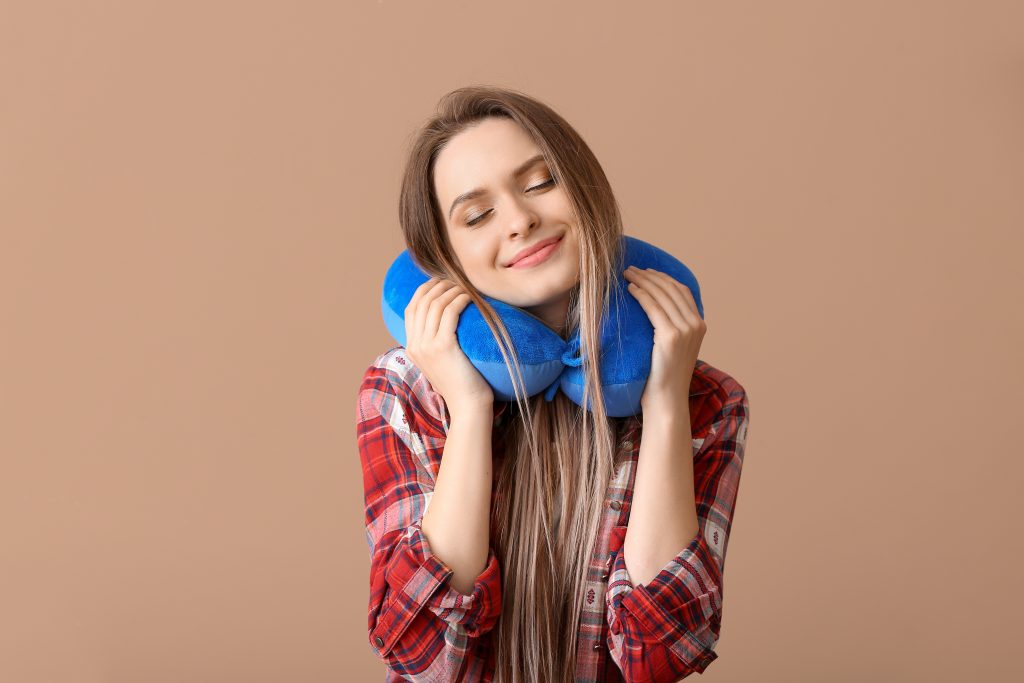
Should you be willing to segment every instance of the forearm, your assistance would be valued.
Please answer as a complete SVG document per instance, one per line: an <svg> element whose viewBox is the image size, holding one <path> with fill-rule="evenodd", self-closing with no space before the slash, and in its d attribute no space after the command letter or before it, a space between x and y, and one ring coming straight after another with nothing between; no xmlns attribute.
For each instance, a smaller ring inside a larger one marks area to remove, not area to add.
<svg viewBox="0 0 1024 683"><path fill-rule="evenodd" d="M492 486L492 435L493 403L465 408L452 408L450 424L432 497L421 524L421 528L434 554L453 571L451 587L464 594L471 593L476 579L486 566L489 548L490 503Z"/></svg>
<svg viewBox="0 0 1024 683"><path fill-rule="evenodd" d="M627 531L623 547L624 561L634 586L647 583L694 538L699 528L694 487L693 458L689 406L687 401L684 408L668 402L660 409L644 411L642 434Z"/></svg>

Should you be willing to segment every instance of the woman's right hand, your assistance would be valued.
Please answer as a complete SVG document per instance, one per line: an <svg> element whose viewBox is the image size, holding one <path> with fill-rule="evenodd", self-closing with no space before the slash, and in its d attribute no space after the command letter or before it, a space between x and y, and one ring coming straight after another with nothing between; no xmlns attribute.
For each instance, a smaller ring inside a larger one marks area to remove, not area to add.
<svg viewBox="0 0 1024 683"><path fill-rule="evenodd" d="M463 406L493 406L494 396L493 389L470 361L458 343L456 331L460 315L471 299L465 289L448 279L432 278L419 286L404 312L406 335L406 354L427 378L433 389L443 397L451 415Z"/></svg>

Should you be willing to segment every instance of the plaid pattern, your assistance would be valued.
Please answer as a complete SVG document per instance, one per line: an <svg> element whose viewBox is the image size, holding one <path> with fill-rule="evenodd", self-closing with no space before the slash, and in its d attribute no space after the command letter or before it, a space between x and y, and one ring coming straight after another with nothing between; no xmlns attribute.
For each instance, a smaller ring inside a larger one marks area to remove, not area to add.
<svg viewBox="0 0 1024 683"><path fill-rule="evenodd" d="M358 393L357 441L363 473L366 535L371 558L368 632L370 645L387 666L386 681L492 681L495 664L491 633L501 612L501 572L493 547L470 595L461 594L447 584L453 571L432 554L419 524L430 501L450 419L443 399L405 355L403 346L396 346L379 356L366 371ZM724 563L742 468L749 412L746 390L729 375L698 359L690 391L695 487L700 532L647 585L632 585L622 554L642 430L642 415L617 419L616 467L606 495L607 506L588 576L583 613L579 624L576 680L586 683L616 681L671 682L703 670L713 661L721 627ZM506 417L510 402L495 402L494 417L496 426ZM493 457L503 456L501 439L493 439Z"/></svg>

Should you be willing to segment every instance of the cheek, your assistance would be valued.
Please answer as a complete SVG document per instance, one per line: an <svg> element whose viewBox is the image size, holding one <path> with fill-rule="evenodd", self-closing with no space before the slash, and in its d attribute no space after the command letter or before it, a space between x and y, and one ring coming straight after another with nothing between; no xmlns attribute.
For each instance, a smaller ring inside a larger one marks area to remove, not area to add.
<svg viewBox="0 0 1024 683"><path fill-rule="evenodd" d="M478 240L466 246L464 250L465 256L464 267L468 270L478 272L500 268L500 251L496 245L487 240Z"/></svg>
<svg viewBox="0 0 1024 683"><path fill-rule="evenodd" d="M574 239L564 246L568 247L565 251L565 255L578 263L580 251L578 242Z"/></svg>

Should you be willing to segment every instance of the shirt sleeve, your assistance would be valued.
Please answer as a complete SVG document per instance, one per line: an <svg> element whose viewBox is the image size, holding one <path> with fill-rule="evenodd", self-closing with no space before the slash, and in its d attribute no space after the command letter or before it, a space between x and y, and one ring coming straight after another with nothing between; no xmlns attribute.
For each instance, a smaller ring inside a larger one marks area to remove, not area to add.
<svg viewBox="0 0 1024 683"><path fill-rule="evenodd" d="M745 447L749 410L746 394L740 389L715 417L702 443L694 452L694 479L699 530L692 540L645 585L634 586L625 564L621 537L626 527L619 527L618 542L613 542L610 575L606 596L609 652L628 682L674 682L695 672L702 673L717 656L713 649L719 638L722 614L724 561L735 508Z"/></svg>
<svg viewBox="0 0 1024 683"><path fill-rule="evenodd" d="M444 434L417 428L413 406L417 400L414 392L397 373L376 364L365 373L358 395L357 438L364 482L365 524L371 559L368 628L370 646L392 671L411 681L460 681L464 672L483 666L476 654L478 638L493 628L500 614L501 584L499 565L493 547L489 548L486 564L468 596L450 586L451 569L433 554L420 526L439 468Z"/></svg>

